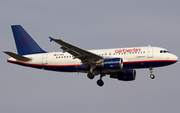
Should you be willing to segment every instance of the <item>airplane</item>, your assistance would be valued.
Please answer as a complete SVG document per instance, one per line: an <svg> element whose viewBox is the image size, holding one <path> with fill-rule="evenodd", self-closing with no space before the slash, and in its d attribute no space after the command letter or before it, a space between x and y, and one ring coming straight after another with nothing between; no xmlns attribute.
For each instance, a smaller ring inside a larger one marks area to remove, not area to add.
<svg viewBox="0 0 180 113"><path fill-rule="evenodd" d="M7 51L3 52L12 57L6 61L11 63L29 67L46 70L52 71L65 72L74 72L87 73L87 77L92 80L95 76L100 75L100 79L96 82L99 86L103 86L104 84L102 77L108 75L112 78L117 79L123 81L132 81L136 79L136 69L149 68L150 72L150 78L154 80L155 76L153 73L153 68L170 65L175 63L178 61L178 57L170 52L166 49L159 47L154 47L150 46L140 47L118 48L107 49L85 50L73 45L59 39L55 39L49 36L50 42L54 41L61 46L62 52L47 52L42 49L32 38L25 30L21 25L13 25L11 26L18 54Z"/></svg>

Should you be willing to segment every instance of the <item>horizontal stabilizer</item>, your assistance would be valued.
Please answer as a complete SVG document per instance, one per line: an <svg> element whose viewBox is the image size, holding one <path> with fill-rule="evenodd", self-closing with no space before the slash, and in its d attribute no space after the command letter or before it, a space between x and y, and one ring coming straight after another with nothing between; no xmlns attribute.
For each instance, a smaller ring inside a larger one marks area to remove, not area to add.
<svg viewBox="0 0 180 113"><path fill-rule="evenodd" d="M16 54L8 51L5 51L3 52L10 56L18 60L24 61L28 61L32 59Z"/></svg>

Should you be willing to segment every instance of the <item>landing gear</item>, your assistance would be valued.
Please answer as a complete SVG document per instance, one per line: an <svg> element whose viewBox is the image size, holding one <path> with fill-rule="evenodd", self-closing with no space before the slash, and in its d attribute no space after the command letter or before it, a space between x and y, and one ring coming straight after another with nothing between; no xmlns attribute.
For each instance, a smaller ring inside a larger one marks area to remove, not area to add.
<svg viewBox="0 0 180 113"><path fill-rule="evenodd" d="M152 74L153 72L153 67L150 67L149 69L151 74L150 77L152 79L156 78L154 77L156 76Z"/></svg>
<svg viewBox="0 0 180 113"><path fill-rule="evenodd" d="M102 79L103 76L105 76L105 74L101 74L100 77L101 78L97 81L97 85L101 87L105 84L104 83ZM87 75L87 77L90 79L92 79L96 76L92 73L90 71Z"/></svg>
<svg viewBox="0 0 180 113"><path fill-rule="evenodd" d="M93 72L92 72L95 67L96 69L96 66L95 65L91 65L90 70L90 71L87 75L87 76L89 79L93 79L94 77L94 76Z"/></svg>
<svg viewBox="0 0 180 113"><path fill-rule="evenodd" d="M94 74L92 73L88 73L87 76L89 79L93 79L94 78Z"/></svg>
<svg viewBox="0 0 180 113"><path fill-rule="evenodd" d="M103 83L102 79L99 79L97 82L97 83L100 87L104 85L104 81Z"/></svg>
<svg viewBox="0 0 180 113"><path fill-rule="evenodd" d="M105 76L105 74L101 74L100 77L100 78L97 82L97 86L98 84L101 88L104 84L104 83L102 79L103 76Z"/></svg>
<svg viewBox="0 0 180 113"><path fill-rule="evenodd" d="M150 76L151 79L154 79L155 77L152 73Z"/></svg>

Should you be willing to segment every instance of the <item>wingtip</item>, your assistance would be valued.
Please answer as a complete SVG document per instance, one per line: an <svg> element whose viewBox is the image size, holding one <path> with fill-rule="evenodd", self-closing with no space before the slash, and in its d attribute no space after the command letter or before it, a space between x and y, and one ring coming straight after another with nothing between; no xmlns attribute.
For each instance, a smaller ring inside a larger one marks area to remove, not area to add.
<svg viewBox="0 0 180 113"><path fill-rule="evenodd" d="M5 54L9 52L10 51L3 51Z"/></svg>
<svg viewBox="0 0 180 113"><path fill-rule="evenodd" d="M55 38L49 37L50 38L50 42L52 42L54 39Z"/></svg>

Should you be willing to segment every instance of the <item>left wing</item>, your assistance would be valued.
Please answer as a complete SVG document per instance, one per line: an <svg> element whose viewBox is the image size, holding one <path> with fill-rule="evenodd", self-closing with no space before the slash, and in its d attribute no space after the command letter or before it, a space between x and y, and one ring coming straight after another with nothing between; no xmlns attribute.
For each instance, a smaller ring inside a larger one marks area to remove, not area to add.
<svg viewBox="0 0 180 113"><path fill-rule="evenodd" d="M50 41L54 41L62 46L61 49L63 49L63 52L67 52L74 56L74 58L77 58L81 60L84 65L88 68L89 66L94 69L95 64L102 62L103 57L100 56L91 52L87 51L75 46L63 41L59 39L54 39L50 37L49 36L50 40Z"/></svg>

